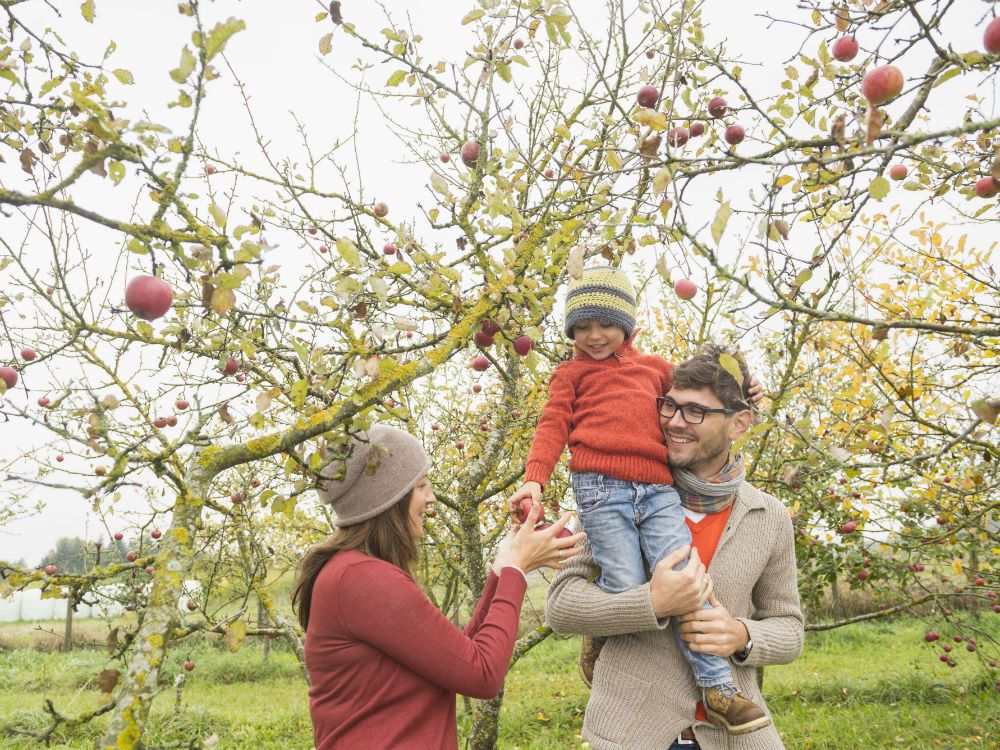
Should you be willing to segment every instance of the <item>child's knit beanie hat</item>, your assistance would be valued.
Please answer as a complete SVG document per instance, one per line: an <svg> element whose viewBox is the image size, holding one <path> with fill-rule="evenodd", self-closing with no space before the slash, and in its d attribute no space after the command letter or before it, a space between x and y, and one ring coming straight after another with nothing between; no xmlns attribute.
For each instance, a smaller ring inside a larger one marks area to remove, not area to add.
<svg viewBox="0 0 1000 750"><path fill-rule="evenodd" d="M565 308L566 317L564 330L568 338L574 338L573 327L576 323L588 320L595 320L621 327L625 332L626 340L631 336L635 327L637 307L634 289L626 274L619 269L608 266L597 266L585 269L579 279L572 279L569 284Z"/></svg>
<svg viewBox="0 0 1000 750"><path fill-rule="evenodd" d="M346 459L342 461L334 460L322 470L319 490L321 499L331 505L336 515L336 527L341 528L373 518L406 497L430 468L430 462L419 440L407 432L390 426L377 424L349 440L345 451Z"/></svg>

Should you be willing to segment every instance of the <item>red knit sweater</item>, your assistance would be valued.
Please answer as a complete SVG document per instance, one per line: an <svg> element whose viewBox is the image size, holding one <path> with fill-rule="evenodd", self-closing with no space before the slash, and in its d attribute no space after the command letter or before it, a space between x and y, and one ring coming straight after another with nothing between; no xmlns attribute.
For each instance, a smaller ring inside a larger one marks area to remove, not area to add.
<svg viewBox="0 0 1000 750"><path fill-rule="evenodd" d="M305 660L311 682L309 695L316 750L457 750L456 693L484 699L495 697L501 689L516 638L521 605L526 588L524 576L515 569L503 569L499 578L491 572L473 617L463 633L447 620L409 576L393 565L355 550L336 553L320 572L313 589L309 624L305 641Z"/></svg>
<svg viewBox="0 0 1000 750"><path fill-rule="evenodd" d="M526 466L525 481L535 481L544 486L568 442L571 455L570 466L573 472L596 472L615 478L644 483L673 483L667 460L667 448L660 426L655 399L670 390L674 366L659 356L643 354L634 349L630 338L611 356L603 360L596 360L578 349L574 360L561 363L553 371L549 385L549 399L545 406L533 439Z"/></svg>

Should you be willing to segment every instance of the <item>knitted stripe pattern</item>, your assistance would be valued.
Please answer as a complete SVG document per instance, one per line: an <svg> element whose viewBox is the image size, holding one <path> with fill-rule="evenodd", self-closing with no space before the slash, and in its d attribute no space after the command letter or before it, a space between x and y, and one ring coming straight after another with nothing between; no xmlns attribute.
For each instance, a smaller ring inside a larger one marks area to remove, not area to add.
<svg viewBox="0 0 1000 750"><path fill-rule="evenodd" d="M621 327L625 332L626 339L630 337L634 329L637 310L635 291L627 276L621 270L606 266L599 266L585 269L580 279L570 280L566 302L565 334L570 338L574 338L573 327L576 323L593 320Z"/></svg>

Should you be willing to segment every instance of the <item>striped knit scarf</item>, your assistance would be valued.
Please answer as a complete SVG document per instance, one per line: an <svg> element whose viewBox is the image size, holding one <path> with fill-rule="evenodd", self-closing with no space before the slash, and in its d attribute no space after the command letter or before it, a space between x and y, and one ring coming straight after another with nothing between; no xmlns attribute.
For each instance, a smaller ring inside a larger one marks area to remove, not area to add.
<svg viewBox="0 0 1000 750"><path fill-rule="evenodd" d="M745 466L742 454L736 453L722 469L715 475L704 480L681 468L671 468L675 486L680 496L683 507L694 512L705 513L713 513L723 510L732 503L739 488L745 479Z"/></svg>

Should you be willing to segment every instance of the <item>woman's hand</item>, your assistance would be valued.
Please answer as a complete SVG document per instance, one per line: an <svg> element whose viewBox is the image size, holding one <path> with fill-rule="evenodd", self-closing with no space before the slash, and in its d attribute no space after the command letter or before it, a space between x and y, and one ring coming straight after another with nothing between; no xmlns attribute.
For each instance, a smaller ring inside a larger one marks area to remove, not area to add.
<svg viewBox="0 0 1000 750"><path fill-rule="evenodd" d="M550 526L542 530L535 530L535 525L542 519L542 506L538 503L534 503L524 523L517 527L501 542L493 567L496 573L505 565L515 565L526 573L541 567L560 569L564 561L583 551L581 544L586 535L582 532L568 536L558 537L558 533L565 528L573 514L567 513Z"/></svg>
<svg viewBox="0 0 1000 750"><path fill-rule="evenodd" d="M763 398L763 388L761 383L755 376L751 375L749 379L748 388L748 395L751 406L756 409Z"/></svg>

